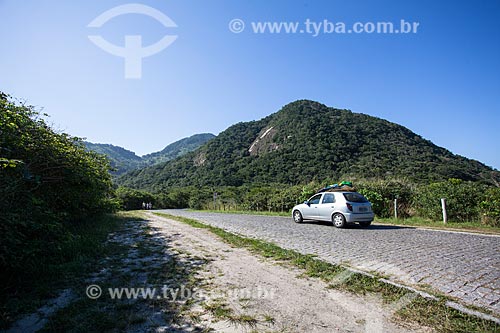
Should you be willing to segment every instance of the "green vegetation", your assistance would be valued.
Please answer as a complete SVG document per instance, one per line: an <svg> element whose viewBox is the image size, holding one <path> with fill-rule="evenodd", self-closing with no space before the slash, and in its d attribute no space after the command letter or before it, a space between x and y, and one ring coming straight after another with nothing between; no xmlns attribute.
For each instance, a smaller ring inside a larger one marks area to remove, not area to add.
<svg viewBox="0 0 500 333"><path fill-rule="evenodd" d="M483 224L490 225L500 226L500 188L491 188L487 189L482 197L482 199L479 204L479 211L480 211Z"/></svg>
<svg viewBox="0 0 500 333"><path fill-rule="evenodd" d="M355 183L357 190L368 198L372 203L374 212L378 218L386 219L394 217L394 199L397 199L399 223L404 223L405 219L418 220L421 225L441 220L441 198L446 198L449 223L463 223L473 227L500 227L500 213L499 209L500 191L496 188L476 182L448 179L450 180L419 185L405 180L375 181L361 180ZM273 214L289 215L293 206L307 199L326 184L333 183L329 182L322 183L312 182L306 185L297 185L289 186L282 184L277 184L232 186L171 188L157 194L120 187L117 193L125 194L118 197L123 202L135 202L135 204L124 204L123 208L138 209L144 200L149 200L154 203L156 208L185 208L223 212L238 212L264 214ZM214 191L218 195L214 201Z"/></svg>
<svg viewBox="0 0 500 333"><path fill-rule="evenodd" d="M230 308L228 303L221 299L216 299L203 304L204 309L210 313L216 320L224 320L235 326L238 325L247 326L251 328L255 328L259 322L259 320L257 317L244 314L237 314ZM267 321L265 319L270 317L264 317L263 321Z"/></svg>
<svg viewBox="0 0 500 333"><path fill-rule="evenodd" d="M65 240L57 244L58 249L52 249L51 257L41 256L37 258L38 264L37 268L27 267L29 274L13 276L9 284L3 285L1 299L1 313L0 328L5 329L19 314L28 313L43 305L45 299L57 297L61 290L81 284L85 276L94 271L98 260L122 250L115 245L110 245L105 242L109 233L119 231L124 222L130 220L133 216L122 214L108 214L89 220L66 225Z"/></svg>
<svg viewBox="0 0 500 333"><path fill-rule="evenodd" d="M175 187L195 186L200 187L231 186L237 187L250 184L284 184L288 186L306 184L312 181L322 183L326 180L350 179L356 182L361 179L372 180L403 179L416 184L425 184L453 178L496 185L500 184L500 173L479 162L456 155L445 149L437 146L402 126L371 116L333 108L312 101L302 100L288 104L278 112L260 120L233 125L197 150L172 161L131 172L117 179L118 185L155 192L160 192Z"/></svg>
<svg viewBox="0 0 500 333"><path fill-rule="evenodd" d="M328 263L318 259L314 256L301 254L293 250L284 249L272 243L244 237L230 233L222 229L201 223L197 220L160 213L155 214L182 222L197 228L204 228L209 230L231 245L245 248L266 258L273 259L280 263L294 266L303 270L306 276L317 278L329 283L329 287L348 291L359 294L374 293L381 295L386 302L396 301L408 293L405 289L380 281L379 277L371 276L350 272L344 267ZM433 328L438 332L496 332L499 327L495 323L464 314L444 305L447 299L443 296L437 295L437 300L427 299L419 295L412 300L411 304L396 312L399 318ZM221 317L231 316L222 302L208 305L210 311Z"/></svg>
<svg viewBox="0 0 500 333"><path fill-rule="evenodd" d="M10 318L5 305L8 300L19 295L35 291L40 281L56 276L61 265L69 265L76 260L85 259L84 253L91 250L95 243L92 237L85 233L87 229L96 231L109 229L103 221L95 216L117 209L117 202L111 198L112 187L108 161L102 156L86 150L81 140L64 133L57 133L44 121L44 116L35 111L33 107L13 102L8 95L0 93L0 198L0 265L2 290L1 294L2 322Z"/></svg>
<svg viewBox="0 0 500 333"><path fill-rule="evenodd" d="M108 158L113 169L111 173L115 176L120 175L132 170L147 166L169 161L195 150L216 136L212 135L214 134L204 133L202 134L197 134L177 141L167 146L161 151L139 157L133 152L120 147L108 144L103 144L84 142L87 149L104 155Z"/></svg>
<svg viewBox="0 0 500 333"><path fill-rule="evenodd" d="M440 219L442 215L441 204L436 198L446 198L447 205L454 208L448 212L448 216L450 220L461 221L471 221L478 218L479 204L484 196L485 188L476 184L466 183L457 179L450 179L448 182L434 183L421 189L417 195L416 200L419 204L418 209L420 216L436 220Z"/></svg>
<svg viewBox="0 0 500 333"><path fill-rule="evenodd" d="M289 212L279 212L257 211L253 211L231 210L215 210L211 209L205 210L201 210L189 209L189 211L214 213L231 214L251 215L270 216L275 216L288 217L292 214Z"/></svg>
<svg viewBox="0 0 500 333"><path fill-rule="evenodd" d="M188 189L179 189L168 192L170 193L153 194L146 191L132 189L124 187L118 187L115 192L115 198L119 204L120 208L124 210L135 210L142 209L142 203L151 203L154 209L159 208L186 208L189 204L189 199L193 192Z"/></svg>
<svg viewBox="0 0 500 333"><path fill-rule="evenodd" d="M120 207L125 210L138 210L143 208L142 203L150 203L156 204L158 200L156 196L147 192L127 188L119 187L115 192L116 197L120 203Z"/></svg>

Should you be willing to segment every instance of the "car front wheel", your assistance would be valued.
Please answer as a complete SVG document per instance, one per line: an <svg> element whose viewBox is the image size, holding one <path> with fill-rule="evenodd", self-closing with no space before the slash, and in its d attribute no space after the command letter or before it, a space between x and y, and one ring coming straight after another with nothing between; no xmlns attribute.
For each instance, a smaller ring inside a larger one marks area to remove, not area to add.
<svg viewBox="0 0 500 333"><path fill-rule="evenodd" d="M301 211L295 210L293 213L293 218L294 222L299 223L303 222L303 218L301 213L299 212Z"/></svg>
<svg viewBox="0 0 500 333"><path fill-rule="evenodd" d="M334 226L338 228L343 228L346 224L345 218L342 214L338 213L335 213L332 217L332 221Z"/></svg>

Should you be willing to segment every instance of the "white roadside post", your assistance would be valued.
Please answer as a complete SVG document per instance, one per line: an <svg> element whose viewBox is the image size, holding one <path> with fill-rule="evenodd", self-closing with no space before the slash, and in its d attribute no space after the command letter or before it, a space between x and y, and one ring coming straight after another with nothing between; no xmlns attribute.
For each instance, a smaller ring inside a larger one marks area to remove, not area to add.
<svg viewBox="0 0 500 333"><path fill-rule="evenodd" d="M397 198L395 198L394 201L394 215L395 219L398 219L397 204Z"/></svg>
<svg viewBox="0 0 500 333"><path fill-rule="evenodd" d="M441 203L442 209L443 221L445 225L447 222L447 217L446 204L446 200L445 198L441 198Z"/></svg>

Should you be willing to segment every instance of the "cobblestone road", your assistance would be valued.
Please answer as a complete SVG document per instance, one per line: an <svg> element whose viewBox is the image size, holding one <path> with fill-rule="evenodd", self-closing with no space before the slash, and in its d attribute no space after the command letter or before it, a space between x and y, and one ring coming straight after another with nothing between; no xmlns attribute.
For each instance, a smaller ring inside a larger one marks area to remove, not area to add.
<svg viewBox="0 0 500 333"><path fill-rule="evenodd" d="M466 303L485 307L500 315L500 236L494 236L418 229L379 225L374 225L365 229L355 226L344 229L337 229L326 223L307 222L302 224L293 223L292 218L194 212L179 210L165 210L168 214L193 218L234 233L270 241L282 247L295 250L305 254L316 254L319 258L332 263L345 263L360 270L380 272L390 276L394 280L409 285L426 284L443 293L458 298Z"/></svg>

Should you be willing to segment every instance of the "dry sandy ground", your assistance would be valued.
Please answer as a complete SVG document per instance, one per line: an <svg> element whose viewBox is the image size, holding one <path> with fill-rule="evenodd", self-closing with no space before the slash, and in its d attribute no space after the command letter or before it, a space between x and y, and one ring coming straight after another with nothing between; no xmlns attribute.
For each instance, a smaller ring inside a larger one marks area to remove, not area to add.
<svg viewBox="0 0 500 333"><path fill-rule="evenodd" d="M209 259L208 263L199 274L200 279L207 282L202 288L208 304L212 302L226 302L236 315L249 315L258 320L254 326L242 325L224 320L218 320L211 315L200 305L195 305L190 311L200 319L202 325L220 332L248 332L252 331L263 332L427 332L429 329L418 327L403 327L391 320L394 311L398 304L385 304L375 296L360 296L327 288L325 283L317 279L299 277L301 271L280 265L251 253L245 249L232 247L206 229L200 229L169 219L148 214L149 224L156 232L163 233L170 236L175 235L175 241L170 244L176 250L186 254Z"/></svg>

